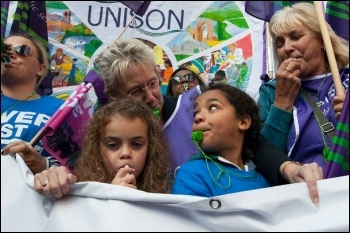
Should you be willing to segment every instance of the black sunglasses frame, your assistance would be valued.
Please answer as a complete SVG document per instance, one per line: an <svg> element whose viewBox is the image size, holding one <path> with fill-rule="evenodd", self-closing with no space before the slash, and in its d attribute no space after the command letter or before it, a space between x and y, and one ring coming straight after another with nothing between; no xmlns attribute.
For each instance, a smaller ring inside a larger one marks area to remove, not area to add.
<svg viewBox="0 0 350 233"><path fill-rule="evenodd" d="M22 44L17 44L12 47L12 48L15 53L16 51L16 54L27 57L31 56L32 52L32 48L28 45Z"/></svg>
<svg viewBox="0 0 350 233"><path fill-rule="evenodd" d="M171 80L173 84L181 84L182 79L186 79L188 83L189 82L192 82L196 80L197 80L197 79L196 75L195 75L191 73L187 74L181 76L177 76L171 77Z"/></svg>

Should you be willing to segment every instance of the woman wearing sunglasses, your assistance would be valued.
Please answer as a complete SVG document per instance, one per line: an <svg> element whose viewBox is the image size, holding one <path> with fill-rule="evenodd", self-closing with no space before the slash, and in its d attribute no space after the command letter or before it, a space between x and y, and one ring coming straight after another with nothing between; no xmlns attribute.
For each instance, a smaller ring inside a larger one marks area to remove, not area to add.
<svg viewBox="0 0 350 233"><path fill-rule="evenodd" d="M10 60L9 64L1 62L1 150L2 155L14 155L17 153L21 156L31 171L35 174L49 168L51 165L60 166L57 160L46 152L42 146L41 142L33 146L29 143L37 133L62 104L63 100L50 96L41 96L35 91L47 73L48 61L46 50L42 44L26 34L13 34L4 40ZM2 52L1 57L6 56Z"/></svg>
<svg viewBox="0 0 350 233"><path fill-rule="evenodd" d="M206 87L206 86L202 79L196 74L192 71L186 68L182 67L180 67L172 73L171 77L170 77L167 89L167 91L166 95L169 96L178 96L186 92L194 87L198 85L202 87L205 91Z"/></svg>

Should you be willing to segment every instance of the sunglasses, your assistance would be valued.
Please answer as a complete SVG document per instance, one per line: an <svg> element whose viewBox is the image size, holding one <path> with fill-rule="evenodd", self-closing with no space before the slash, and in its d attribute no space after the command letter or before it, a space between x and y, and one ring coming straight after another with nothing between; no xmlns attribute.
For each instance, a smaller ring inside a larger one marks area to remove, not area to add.
<svg viewBox="0 0 350 233"><path fill-rule="evenodd" d="M171 80L173 83L174 84L180 84L183 80L188 82L192 82L196 80L196 75L195 75L191 73L190 74L186 74L182 76L175 76L171 78Z"/></svg>
<svg viewBox="0 0 350 233"><path fill-rule="evenodd" d="M28 57L29 56L31 55L32 51L31 47L27 45L21 44L17 44L12 47L14 52L15 52L19 55Z"/></svg>
<svg viewBox="0 0 350 233"><path fill-rule="evenodd" d="M22 56L27 57L31 56L32 52L32 48L30 46L23 44L17 44L12 47L13 51L17 53L18 55ZM35 57L39 60L36 56L32 56Z"/></svg>

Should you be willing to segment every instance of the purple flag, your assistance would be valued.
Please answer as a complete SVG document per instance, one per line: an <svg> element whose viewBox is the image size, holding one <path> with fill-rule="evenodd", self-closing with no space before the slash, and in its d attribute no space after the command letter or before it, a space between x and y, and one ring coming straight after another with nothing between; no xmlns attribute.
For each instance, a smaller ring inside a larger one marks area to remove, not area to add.
<svg viewBox="0 0 350 233"><path fill-rule="evenodd" d="M246 1L245 4L245 11L252 16L262 20L267 21L269 22L271 18L275 12L284 8L284 7L293 5L293 4L301 1ZM309 1L307 1L311 3L313 2Z"/></svg>
<svg viewBox="0 0 350 233"><path fill-rule="evenodd" d="M49 49L48 34L46 18L46 1L18 1L13 21L11 28L11 33L15 33L21 31L25 32L42 43L46 48L47 54L49 54ZM51 72L48 72L44 79L42 81L37 89L37 93L41 95L52 95L52 83Z"/></svg>
<svg viewBox="0 0 350 233"><path fill-rule="evenodd" d="M128 7L135 12L136 15L143 16L147 10L151 2L152 1L120 1L120 2Z"/></svg>
<svg viewBox="0 0 350 233"><path fill-rule="evenodd" d="M327 1L325 13L325 19L330 25L335 32L340 36L348 40L349 40L349 1ZM269 22L271 18L275 12L282 9L287 6L290 6L296 3L301 2L306 2L312 4L314 3L311 1L246 1L245 6L245 11L252 16L265 21Z"/></svg>
<svg viewBox="0 0 350 233"><path fill-rule="evenodd" d="M349 40L349 2L347 1L327 1L326 8L326 12L325 16L326 20L331 26L338 36L342 37L345 39Z"/></svg>
<svg viewBox="0 0 350 233"><path fill-rule="evenodd" d="M347 90L345 99L342 111L337 124L334 135L332 139L332 145L326 159L326 163L324 171L324 178L330 178L342 176L349 175L349 90Z"/></svg>
<svg viewBox="0 0 350 233"><path fill-rule="evenodd" d="M104 89L104 82L100 76L99 72L98 71L94 66L87 74L85 77L83 81L87 83L91 83L94 88L94 90L98 100L98 105L103 105L110 101L109 100L108 96L105 94Z"/></svg>
<svg viewBox="0 0 350 233"><path fill-rule="evenodd" d="M8 15L9 3L11 2L7 1L1 1L1 36L4 37L5 37L6 28L7 24Z"/></svg>

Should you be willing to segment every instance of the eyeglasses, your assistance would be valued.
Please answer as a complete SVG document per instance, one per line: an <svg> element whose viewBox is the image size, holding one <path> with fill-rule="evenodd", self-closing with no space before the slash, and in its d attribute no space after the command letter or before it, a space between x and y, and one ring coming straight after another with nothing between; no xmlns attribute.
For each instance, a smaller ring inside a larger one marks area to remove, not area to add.
<svg viewBox="0 0 350 233"><path fill-rule="evenodd" d="M22 56L27 57L31 56L32 52L32 48L30 46L23 44L17 44L12 47L14 52L15 52L19 55ZM36 56L32 56L35 57L38 59Z"/></svg>
<svg viewBox="0 0 350 233"><path fill-rule="evenodd" d="M141 87L134 89L131 91L130 91L128 95L135 98L139 98L143 96L146 91L146 89L152 90L156 90L159 89L160 86L159 79L156 79L148 83L146 87Z"/></svg>
<svg viewBox="0 0 350 233"><path fill-rule="evenodd" d="M196 80L196 76L194 74L190 73L188 74L186 74L182 76L175 76L171 78L171 80L173 83L174 84L180 84L184 78L185 80L183 81L192 82Z"/></svg>

